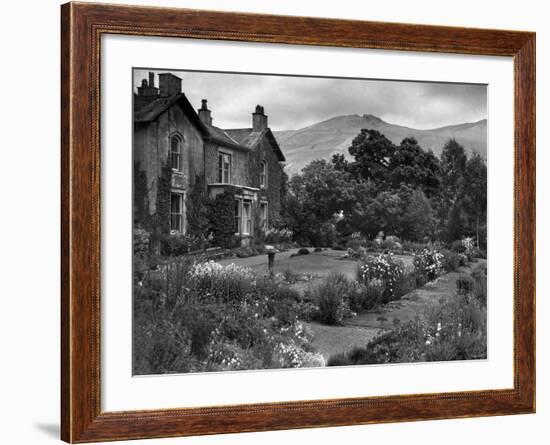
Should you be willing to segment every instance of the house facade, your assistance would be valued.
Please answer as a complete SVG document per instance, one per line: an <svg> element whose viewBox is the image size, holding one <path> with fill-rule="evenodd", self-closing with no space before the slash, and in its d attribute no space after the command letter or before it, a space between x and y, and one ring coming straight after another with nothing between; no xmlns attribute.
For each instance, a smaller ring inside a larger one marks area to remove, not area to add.
<svg viewBox="0 0 550 445"><path fill-rule="evenodd" d="M195 187L200 187L210 199L230 190L234 195L234 232L244 246L255 240L259 229L276 224L280 218L282 181L285 158L268 125L268 118L259 104L252 113L251 127L238 129L221 129L213 124L213 118L206 99L202 100L201 107L195 110L182 91L181 79L170 73L159 74L159 87L155 86L155 73L149 73L149 79L143 79L134 96L134 223L150 230L186 234L188 227L187 209L190 197Z"/></svg>

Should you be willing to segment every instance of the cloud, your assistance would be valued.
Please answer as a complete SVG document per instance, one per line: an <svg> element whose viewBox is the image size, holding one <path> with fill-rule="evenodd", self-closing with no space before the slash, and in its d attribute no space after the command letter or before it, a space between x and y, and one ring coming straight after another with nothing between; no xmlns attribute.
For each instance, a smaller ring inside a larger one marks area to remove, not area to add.
<svg viewBox="0 0 550 445"><path fill-rule="evenodd" d="M242 128L251 126L251 114L257 104L263 105L269 117L270 127L275 130L299 129L339 115L362 114L372 114L394 124L423 129L474 121L487 118L487 90L486 85L354 79L282 76L247 74L177 71L169 71L182 78L182 90L197 109L201 99L207 99L214 119L214 124L223 128ZM134 72L134 88L138 86L150 70L137 68ZM162 70L151 70L158 74Z"/></svg>

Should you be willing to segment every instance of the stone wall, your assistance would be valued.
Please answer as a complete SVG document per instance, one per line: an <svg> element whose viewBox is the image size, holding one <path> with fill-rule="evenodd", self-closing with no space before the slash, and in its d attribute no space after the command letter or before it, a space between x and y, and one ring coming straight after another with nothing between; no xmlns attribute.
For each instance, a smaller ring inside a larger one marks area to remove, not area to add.
<svg viewBox="0 0 550 445"><path fill-rule="evenodd" d="M281 201L281 191L283 170L271 145L268 139L264 137L251 153L249 157L249 165L248 170L251 176L250 186L259 188L260 190L260 200L264 199L268 201L268 221L270 226L280 221ZM260 188L260 177L261 161L267 162L267 186L264 188Z"/></svg>
<svg viewBox="0 0 550 445"><path fill-rule="evenodd" d="M135 172L134 185L134 209L139 208L145 209L146 215L136 215L136 219L143 220L145 216L155 215L159 180L162 174L162 168L169 162L170 138L176 133L182 140L182 167L181 172L174 172L172 184L177 190L188 191L195 183L196 177L204 175L204 150L202 137L200 133L183 112L179 106L173 106L151 123L135 123L133 148L134 164L139 170ZM143 186L137 187L137 182L144 182Z"/></svg>
<svg viewBox="0 0 550 445"><path fill-rule="evenodd" d="M206 178L207 184L219 183L218 172L218 153L221 151L229 154L232 156L231 179L232 184L237 185L250 186L250 173L248 170L248 153L242 150L225 148L214 143L207 143L205 149L205 162Z"/></svg>

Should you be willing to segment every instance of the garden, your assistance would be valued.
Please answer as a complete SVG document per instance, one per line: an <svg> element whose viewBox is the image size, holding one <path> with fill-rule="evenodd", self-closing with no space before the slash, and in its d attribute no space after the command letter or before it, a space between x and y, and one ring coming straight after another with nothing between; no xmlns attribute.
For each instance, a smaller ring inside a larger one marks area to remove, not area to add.
<svg viewBox="0 0 550 445"><path fill-rule="evenodd" d="M268 228L255 224L257 231L251 244L242 248L234 233L233 194L210 200L201 195L191 199L187 210L188 230L187 234L152 233L138 227L134 229L134 374L153 374L331 366L409 362L481 359L487 356L486 174L485 160L476 154L469 156L457 142L449 139L439 158L419 146L413 138L404 139L397 147L376 130L362 130L349 149L351 159L337 153L331 161L315 160L281 187L281 214ZM266 252L274 247L277 251L274 269L268 269Z"/></svg>
<svg viewBox="0 0 550 445"><path fill-rule="evenodd" d="M270 274L267 269L254 269L229 262L225 264L183 256L151 266L149 257L144 255L135 270L134 299L134 374L153 374L310 367L399 362L472 359L486 357L486 270L484 260L474 258L470 239L466 238L452 250L426 246L410 255L412 259L407 268L399 255L390 252L364 253L357 260L354 253L343 252L339 261L354 264L354 277L330 270L318 278L307 282L302 291L296 288L296 275L289 270ZM315 327L322 325L333 328L327 335L338 335L339 329L362 314L374 313L396 301L407 298L418 289L450 272L458 274L454 294L431 301L413 320L393 324L390 329L379 326L371 341L361 347L343 350L328 357L316 349ZM312 250L308 255L322 254Z"/></svg>

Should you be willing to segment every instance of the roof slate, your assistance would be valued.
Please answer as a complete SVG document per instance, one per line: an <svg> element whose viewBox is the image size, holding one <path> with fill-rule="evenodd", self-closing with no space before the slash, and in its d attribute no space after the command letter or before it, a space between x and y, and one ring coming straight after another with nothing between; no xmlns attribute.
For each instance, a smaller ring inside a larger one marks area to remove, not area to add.
<svg viewBox="0 0 550 445"><path fill-rule="evenodd" d="M285 162L286 160L274 136L269 128L261 131L255 131L251 128L245 128L243 129L231 129L225 130L226 133L243 145L253 150L263 137L267 137L269 140L280 162Z"/></svg>
<svg viewBox="0 0 550 445"><path fill-rule="evenodd" d="M254 149L264 136L268 138L279 160L284 162L285 158L274 136L269 128L262 131L255 131L251 128L235 129L229 129L225 130L215 126L204 124L186 97L184 93L180 93L169 97L162 97L154 100L140 109L136 110L134 114L134 122L151 122L175 104L179 103L183 110L195 125L203 134L207 135L215 142L228 147L249 151Z"/></svg>

